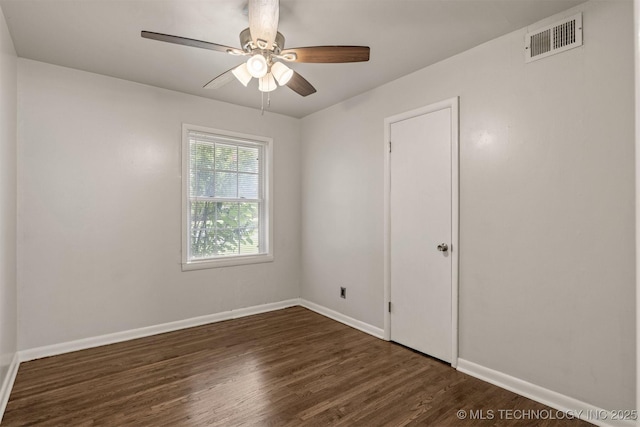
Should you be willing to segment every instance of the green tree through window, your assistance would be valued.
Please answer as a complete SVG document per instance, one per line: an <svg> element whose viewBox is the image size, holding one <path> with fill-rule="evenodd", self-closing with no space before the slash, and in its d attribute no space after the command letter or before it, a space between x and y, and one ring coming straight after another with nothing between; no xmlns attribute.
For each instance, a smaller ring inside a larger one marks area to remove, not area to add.
<svg viewBox="0 0 640 427"><path fill-rule="evenodd" d="M264 252L263 238L264 198L264 144L257 141L236 140L225 136L193 131L189 131L189 206L188 210L189 244L189 260L199 260L220 257L259 254Z"/></svg>

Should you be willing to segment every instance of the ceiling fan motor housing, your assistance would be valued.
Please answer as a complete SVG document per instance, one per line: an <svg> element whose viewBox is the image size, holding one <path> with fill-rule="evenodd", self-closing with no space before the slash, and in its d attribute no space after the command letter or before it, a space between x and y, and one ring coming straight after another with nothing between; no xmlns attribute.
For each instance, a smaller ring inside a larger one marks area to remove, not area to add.
<svg viewBox="0 0 640 427"><path fill-rule="evenodd" d="M253 43L250 31L250 28L245 28L240 34L240 44L243 50L247 53L251 53L257 49L266 50L275 55L279 55L284 47L285 41L285 37L279 32L277 32L273 45L270 49L263 49Z"/></svg>

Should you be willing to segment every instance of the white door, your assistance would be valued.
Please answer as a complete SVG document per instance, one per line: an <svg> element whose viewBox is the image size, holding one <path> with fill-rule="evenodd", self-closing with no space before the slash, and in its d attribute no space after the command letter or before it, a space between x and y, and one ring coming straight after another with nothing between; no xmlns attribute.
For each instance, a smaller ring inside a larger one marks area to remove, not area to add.
<svg viewBox="0 0 640 427"><path fill-rule="evenodd" d="M391 305L390 324L390 338L394 341L447 362L452 362L452 263L451 259L452 229L452 148L451 107L390 123L391 152L390 157L390 296Z"/></svg>

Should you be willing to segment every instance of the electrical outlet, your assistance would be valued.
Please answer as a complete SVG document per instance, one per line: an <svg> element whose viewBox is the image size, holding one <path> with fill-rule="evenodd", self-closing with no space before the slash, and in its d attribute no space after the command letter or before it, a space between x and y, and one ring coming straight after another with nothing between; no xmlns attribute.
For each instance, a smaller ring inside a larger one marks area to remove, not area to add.
<svg viewBox="0 0 640 427"><path fill-rule="evenodd" d="M344 299L346 299L346 287L340 287L340 297Z"/></svg>

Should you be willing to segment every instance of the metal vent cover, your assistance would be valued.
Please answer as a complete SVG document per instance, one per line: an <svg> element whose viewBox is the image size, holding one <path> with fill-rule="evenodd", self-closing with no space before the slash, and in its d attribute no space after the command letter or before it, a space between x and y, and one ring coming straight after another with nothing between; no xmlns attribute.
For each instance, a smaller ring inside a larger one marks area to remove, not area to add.
<svg viewBox="0 0 640 427"><path fill-rule="evenodd" d="M526 34L525 39L525 55L526 62L529 62L547 57L582 45L582 14L579 13L575 15L554 23Z"/></svg>

